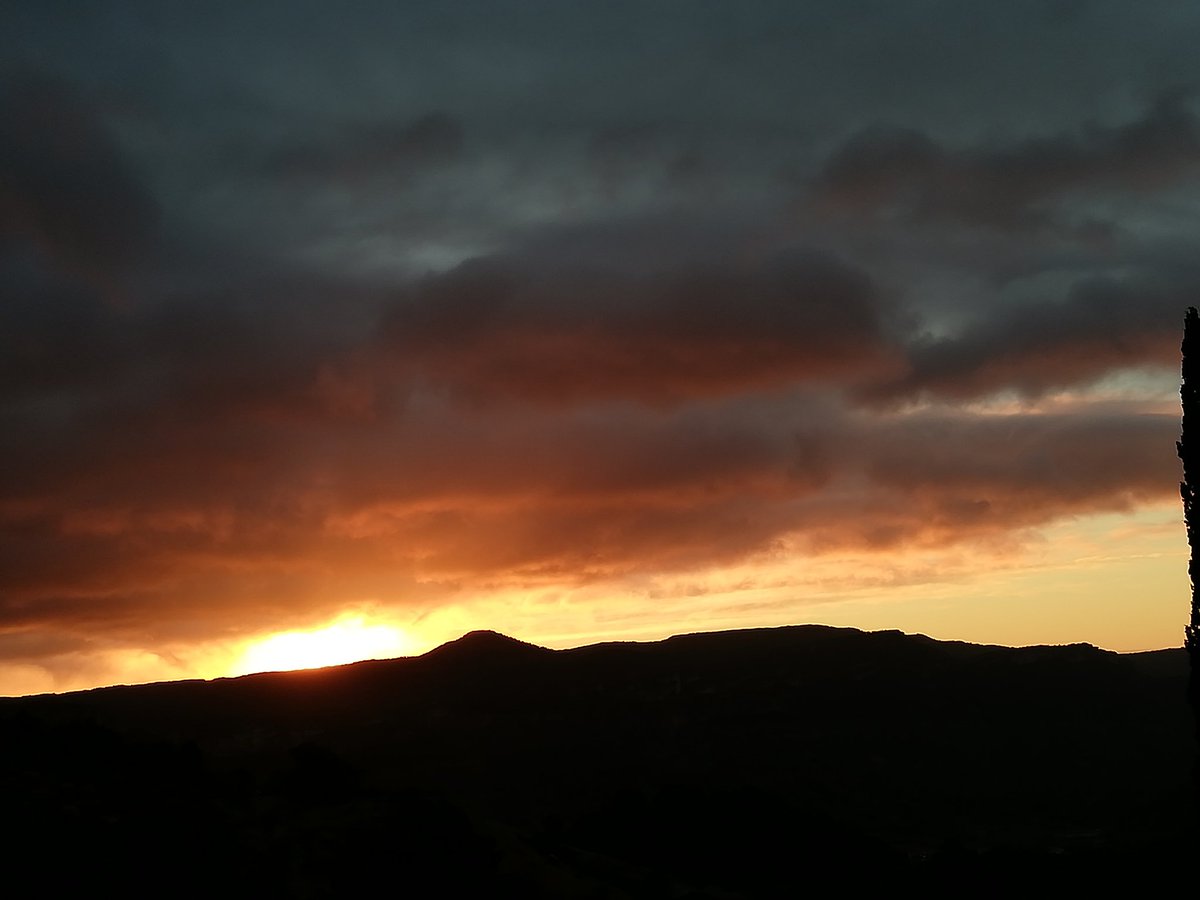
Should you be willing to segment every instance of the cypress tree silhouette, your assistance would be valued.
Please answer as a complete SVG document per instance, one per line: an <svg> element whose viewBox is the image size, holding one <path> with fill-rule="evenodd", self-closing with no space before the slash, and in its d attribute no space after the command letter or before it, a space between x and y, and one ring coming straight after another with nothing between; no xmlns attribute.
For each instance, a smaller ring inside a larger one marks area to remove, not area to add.
<svg viewBox="0 0 1200 900"><path fill-rule="evenodd" d="M1195 716L1197 737L1200 743L1200 318L1195 307L1189 307L1185 315L1182 349L1182 374L1180 391L1182 406L1181 438L1177 443L1177 452L1182 462L1184 479L1180 486L1186 530L1190 551L1188 570L1191 589L1190 619L1185 628L1185 647L1189 655L1190 669L1187 694ZM1200 813L1200 746L1199 744L1194 770L1195 784L1194 800Z"/></svg>

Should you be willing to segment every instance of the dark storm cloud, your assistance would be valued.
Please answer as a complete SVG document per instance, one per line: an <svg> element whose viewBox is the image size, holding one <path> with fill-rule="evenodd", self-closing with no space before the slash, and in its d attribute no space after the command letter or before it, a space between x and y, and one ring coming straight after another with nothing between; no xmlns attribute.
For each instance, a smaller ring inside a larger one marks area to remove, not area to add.
<svg viewBox="0 0 1200 900"><path fill-rule="evenodd" d="M6 254L0 250L0 277L4 285L4 298L0 306L0 400L31 395L56 388L67 389L99 379L112 378L120 366L124 339L116 314L101 294L73 279L57 277L43 270L33 255L11 246Z"/></svg>
<svg viewBox="0 0 1200 900"><path fill-rule="evenodd" d="M885 365L890 352L880 322L879 298L868 277L851 266L822 254L798 253L756 265L708 266L651 276L627 277L610 270L531 271L497 260L474 262L423 282L393 308L385 324L385 338L400 368L469 398L511 398L561 406L596 400L637 399L667 405L692 397L716 396L822 379L854 380Z"/></svg>
<svg viewBox="0 0 1200 900"><path fill-rule="evenodd" d="M1175 416L1140 414L1136 409L1065 414L963 417L958 415L918 415L879 426L863 466L871 483L901 508L883 509L851 526L850 533L860 539L873 537L884 544L951 543L971 534L1001 534L1014 529L1035 526L1061 515L1132 509L1139 503L1171 496L1177 469L1171 442L1179 424Z"/></svg>
<svg viewBox="0 0 1200 900"><path fill-rule="evenodd" d="M1163 96L1137 120L1115 126L1088 125L1079 132L957 151L917 130L874 128L853 136L831 154L814 185L818 198L844 207L872 213L890 211L924 219L960 221L1006 228L1029 228L1046 220L1046 211L1038 205L1073 190L1098 187L1145 189L1162 187L1200 170L1200 124L1188 104L1188 94L1177 90Z"/></svg>
<svg viewBox="0 0 1200 900"><path fill-rule="evenodd" d="M587 155L601 191L611 195L632 184L647 183L657 191L684 190L701 185L710 166L697 139L675 133L661 123L639 122L616 124L599 129L588 142Z"/></svg>
<svg viewBox="0 0 1200 900"><path fill-rule="evenodd" d="M341 130L327 141L320 143L303 143L280 150L270 157L263 168L266 173L287 177L320 179L351 183L383 175L407 178L424 169L450 164L460 157L463 149L463 132L460 124L446 113L432 112L406 122L382 121Z"/></svg>
<svg viewBox="0 0 1200 900"><path fill-rule="evenodd" d="M1020 504L1029 497L1089 502L1099 495L1127 494L1131 497L1162 492L1173 467L1173 445L1164 438L1176 427L1175 416L1100 409L1083 414L997 415L965 419L954 415L922 415L883 425L867 467L872 480L880 485L919 489L932 492L951 490L969 496L973 491L982 497L1001 497L1005 503Z"/></svg>
<svg viewBox="0 0 1200 900"><path fill-rule="evenodd" d="M1140 368L1171 369L1178 365L1181 312L1196 299L1200 281L1181 287L1151 279L1096 279L1076 283L1063 299L1021 303L991 312L955 336L917 341L909 350L910 372L899 380L869 387L863 394L879 399L925 395L953 399L968 399L1007 390L1035 398L1052 389L1084 385L1112 372Z"/></svg>
<svg viewBox="0 0 1200 900"><path fill-rule="evenodd" d="M126 288L113 303L106 285L93 286L72 270L59 268L25 244L11 244L0 256L0 275L6 292L0 308L0 415L33 416L55 423L143 425L158 420L203 423L244 419L314 415L337 406L337 384L313 387L327 360L343 360L374 326L373 299L379 292L369 285L275 257L263 251L212 243L186 231L160 236L125 268ZM33 426L21 430L27 443L37 444L40 432Z"/></svg>
<svg viewBox="0 0 1200 900"><path fill-rule="evenodd" d="M0 239L33 242L59 264L86 274L110 277L126 268L149 243L157 217L157 206L112 139L105 126L76 90L56 78L32 72L9 73L0 81Z"/></svg>

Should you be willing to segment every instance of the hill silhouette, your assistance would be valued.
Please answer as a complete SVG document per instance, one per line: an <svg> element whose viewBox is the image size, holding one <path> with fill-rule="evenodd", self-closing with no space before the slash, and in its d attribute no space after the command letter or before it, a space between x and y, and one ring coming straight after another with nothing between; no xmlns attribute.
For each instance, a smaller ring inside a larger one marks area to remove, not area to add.
<svg viewBox="0 0 1200 900"><path fill-rule="evenodd" d="M834 883L840 890L906 887L931 895L999 896L1146 884L1169 874L1192 826L1186 819L1191 742L1183 650L1121 655L1085 645L1015 648L937 641L923 636L812 626L684 635L653 643L608 643L555 652L492 632L474 632L419 657L359 663L333 668L0 700L0 737L6 758L0 788L21 837L2 850L11 883L67 891L106 881L134 895L163 890L180 895L345 896L366 891L385 876L412 896L775 897Z"/></svg>
<svg viewBox="0 0 1200 900"><path fill-rule="evenodd" d="M436 648L424 655L426 659L436 660L441 664L458 666L463 669L483 672L501 666L520 664L532 658L552 653L549 649L532 644L489 630L476 630Z"/></svg>

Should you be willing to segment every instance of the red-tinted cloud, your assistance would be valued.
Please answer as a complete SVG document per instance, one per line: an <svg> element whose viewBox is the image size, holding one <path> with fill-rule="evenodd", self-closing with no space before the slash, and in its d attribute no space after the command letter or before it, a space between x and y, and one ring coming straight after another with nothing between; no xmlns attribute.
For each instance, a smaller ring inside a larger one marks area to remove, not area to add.
<svg viewBox="0 0 1200 900"><path fill-rule="evenodd" d="M828 256L809 253L749 266L713 265L655 275L628 276L604 269L534 271L501 261L475 262L419 284L393 307L384 325L385 342L400 372L470 400L508 399L547 405L631 399L657 405L822 380L855 381L887 367L894 354L883 331L879 296L865 274Z"/></svg>
<svg viewBox="0 0 1200 900"><path fill-rule="evenodd" d="M340 431L319 420L204 436L165 420L74 459L70 472L40 479L41 489L11 490L0 515L0 620L10 626L84 627L161 634L267 619L273 610L319 609L332 598L378 596L397 602L426 596L430 584L471 586L572 583L733 563L770 550L786 537L814 549L937 546L1007 534L1067 515L1116 510L1172 496L1176 489L1175 418L1128 413L1033 416L845 417L834 406L797 403L670 415L627 409L598 414L489 413L438 404L410 408L399 421Z"/></svg>

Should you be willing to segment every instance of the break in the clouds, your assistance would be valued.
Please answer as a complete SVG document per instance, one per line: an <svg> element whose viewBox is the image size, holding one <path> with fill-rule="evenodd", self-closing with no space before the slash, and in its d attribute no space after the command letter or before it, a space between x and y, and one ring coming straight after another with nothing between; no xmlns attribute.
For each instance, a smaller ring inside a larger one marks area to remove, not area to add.
<svg viewBox="0 0 1200 900"><path fill-rule="evenodd" d="M332 614L365 597L394 609L428 609L469 596L533 586L621 585L792 556L1018 543L1066 517L1130 510L1175 494L1173 379L1182 311L1200 291L1194 233L1200 210L1200 138L1192 35L1200 19L1187 4L1080 2L977 5L954 3L413 3L8 3L0 15L0 472L0 658L53 666L100 640L130 649L243 634Z"/></svg>

